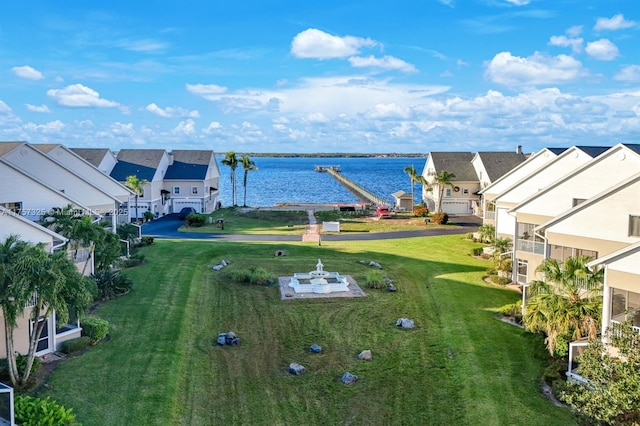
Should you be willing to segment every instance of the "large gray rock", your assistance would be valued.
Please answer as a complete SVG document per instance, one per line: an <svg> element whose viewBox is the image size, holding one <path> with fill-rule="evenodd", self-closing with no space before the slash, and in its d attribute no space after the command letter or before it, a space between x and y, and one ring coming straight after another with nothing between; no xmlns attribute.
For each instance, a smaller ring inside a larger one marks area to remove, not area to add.
<svg viewBox="0 0 640 426"><path fill-rule="evenodd" d="M231 332L224 333L220 333L218 336L217 341L218 345L225 346L223 345L234 346L238 346L240 342L239 338L238 338L234 332L230 331Z"/></svg>
<svg viewBox="0 0 640 426"><path fill-rule="evenodd" d="M358 376L353 374L349 372L345 372L342 377L341 380L343 383L348 385L354 383L358 380Z"/></svg>
<svg viewBox="0 0 640 426"><path fill-rule="evenodd" d="M317 344L312 344L309 349L310 352L316 353L320 353L322 349L320 348L322 347Z"/></svg>
<svg viewBox="0 0 640 426"><path fill-rule="evenodd" d="M291 363L289 366L289 373L293 374L294 375L301 375L305 373L307 369L303 366L297 363Z"/></svg>
<svg viewBox="0 0 640 426"><path fill-rule="evenodd" d="M372 354L371 350L363 350L358 356L359 359L364 360L371 360L372 358Z"/></svg>
<svg viewBox="0 0 640 426"><path fill-rule="evenodd" d="M413 329L414 327L414 321L410 319L405 318L401 318L396 321L396 326L399 326L403 328L404 329Z"/></svg>
<svg viewBox="0 0 640 426"><path fill-rule="evenodd" d="M378 269L383 269L381 265L378 263L374 261L370 261L369 264L369 265Z"/></svg>

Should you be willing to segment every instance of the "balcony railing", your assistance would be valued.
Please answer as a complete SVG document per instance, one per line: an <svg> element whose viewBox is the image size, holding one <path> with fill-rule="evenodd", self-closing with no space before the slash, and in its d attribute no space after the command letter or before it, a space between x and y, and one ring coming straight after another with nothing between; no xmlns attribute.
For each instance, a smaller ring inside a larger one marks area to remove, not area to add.
<svg viewBox="0 0 640 426"><path fill-rule="evenodd" d="M535 254L544 255L544 243L530 240L517 239L516 244L516 250L520 251L533 253Z"/></svg>
<svg viewBox="0 0 640 426"><path fill-rule="evenodd" d="M611 323L614 335L620 336L619 335L620 331L619 330L621 326L622 328L622 323L619 322L614 320L610 320ZM638 326L631 326L631 329L637 333L640 334L640 327Z"/></svg>
<svg viewBox="0 0 640 426"><path fill-rule="evenodd" d="M495 220L495 211L485 211L484 214L484 218L488 220Z"/></svg>

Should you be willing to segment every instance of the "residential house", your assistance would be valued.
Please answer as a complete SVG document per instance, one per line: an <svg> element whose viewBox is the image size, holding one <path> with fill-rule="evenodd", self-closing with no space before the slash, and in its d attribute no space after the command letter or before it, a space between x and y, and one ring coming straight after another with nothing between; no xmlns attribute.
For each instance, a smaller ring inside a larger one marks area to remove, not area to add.
<svg viewBox="0 0 640 426"><path fill-rule="evenodd" d="M0 159L10 164L16 169L47 184L55 189L72 197L90 208L89 214L96 214L103 217L112 212L117 211L120 206L120 200L115 196L107 192L80 174L58 162L27 142L2 142L0 146ZM112 228L115 232L116 224L116 216L111 214ZM62 205L50 205L47 207L65 207ZM24 192L24 188L19 188Z"/></svg>
<svg viewBox="0 0 640 426"><path fill-rule="evenodd" d="M106 212L105 216L109 217L115 213L118 217L118 222L128 222L129 220L126 211L126 206L133 194L131 190L126 187L68 148L59 144L32 144L37 148L69 169L74 171L88 181L105 192L111 194L120 202L118 210L111 212ZM104 157L109 159L109 156Z"/></svg>
<svg viewBox="0 0 640 426"><path fill-rule="evenodd" d="M496 229L496 237L510 239L515 242L514 238L516 222L515 217L510 211L516 205L577 168L591 160L608 149L610 147L587 147L575 146L564 150L561 154L555 156L551 155L552 151L546 151L542 154L549 154L546 156L536 155L535 168L531 166L524 166L513 176L522 175L524 169L529 170L534 169L530 173L513 183L514 179L509 179L512 184L504 189L504 185L496 185L496 188L491 190L487 189L484 194L486 199L500 187L501 191L487 202L493 203L493 208L495 212L494 224Z"/></svg>
<svg viewBox="0 0 640 426"><path fill-rule="evenodd" d="M219 186L220 174L214 152L213 150L174 150L169 155L169 165L164 176L163 199L165 204L170 198L171 210L175 213L186 207L193 207L197 212L206 213L214 211L219 205Z"/></svg>
<svg viewBox="0 0 640 426"><path fill-rule="evenodd" d="M111 150L106 148L70 148L70 150L91 164L106 175L109 175L117 162L117 158Z"/></svg>
<svg viewBox="0 0 640 426"><path fill-rule="evenodd" d="M478 152L474 154L467 152L432 152L428 154L422 175L429 184L423 187L423 200L429 209L434 211L439 201L441 189L434 178L442 172L446 171L455 175L451 181L452 185L442 189L441 211L452 214L471 214L482 215L481 197L478 192L525 161L526 157L518 146L517 152Z"/></svg>
<svg viewBox="0 0 640 426"><path fill-rule="evenodd" d="M150 211L156 216L170 213L170 205L167 201L169 197L164 191L164 176L170 164L169 156L164 149L123 149L117 153L117 162L111 171L110 176L119 182L124 184L129 176L137 176L137 178L148 182L143 189L143 193L138 198L137 207L135 203L135 197L129 204L129 213L131 220L143 218L145 212Z"/></svg>
<svg viewBox="0 0 640 426"><path fill-rule="evenodd" d="M56 250L64 249L67 239L11 210L0 206L0 242L4 242L9 235L17 235L21 240L37 244L43 244L45 250L52 252ZM60 344L67 340L80 337L81 330L77 319L71 319L68 324L57 324L54 312L49 318L40 318L39 321L47 322L38 341L36 355L40 356L60 349ZM31 306L26 306L23 315L19 317L17 327L14 333L14 342L17 353L27 353L30 334L35 327L35 323L31 318ZM3 343L0 347L0 358L6 358L6 347ZM0 327L0 341L5 342L4 327ZM0 318L3 313L0 309ZM0 321L4 321L3 317Z"/></svg>
<svg viewBox="0 0 640 426"><path fill-rule="evenodd" d="M519 283L525 285L532 280L540 277L535 271L545 258L551 256L564 256L579 253L575 250L591 250L594 257L601 255L603 250L615 250L620 244L604 241L616 241L605 235L610 221L604 216L598 225L605 233L599 238L594 233L592 238L598 238L603 241L598 244L599 249L590 249L586 246L580 246L586 242L577 238L556 240L557 244L550 245L547 236L541 232L546 230L542 225L575 207L637 174L640 169L640 145L619 144L614 146L577 168L565 167L563 175L549 183L544 179L544 173L535 174L528 183L520 185L524 193L531 194L507 212L515 219L512 237L514 244L514 275ZM556 164L566 154L576 157L580 156L579 151L568 150L552 162ZM609 206L618 211L619 207ZM552 176L556 175L546 168ZM589 252L579 251L585 255ZM631 214L623 210L625 215ZM629 220L623 220L626 225ZM632 196L633 201L638 198Z"/></svg>
<svg viewBox="0 0 640 426"><path fill-rule="evenodd" d="M482 197L483 224L496 225L496 219L495 197L501 193L536 171L544 165L555 158L563 152L566 148L544 148L539 152L529 155L526 160L515 166L497 178L491 179L491 182L485 185L484 179L480 179L482 188L479 192ZM476 171L480 168L476 166Z"/></svg>
<svg viewBox="0 0 640 426"><path fill-rule="evenodd" d="M394 210L397 211L409 211L409 212L413 211L413 199L412 195L401 190L391 194L394 199Z"/></svg>

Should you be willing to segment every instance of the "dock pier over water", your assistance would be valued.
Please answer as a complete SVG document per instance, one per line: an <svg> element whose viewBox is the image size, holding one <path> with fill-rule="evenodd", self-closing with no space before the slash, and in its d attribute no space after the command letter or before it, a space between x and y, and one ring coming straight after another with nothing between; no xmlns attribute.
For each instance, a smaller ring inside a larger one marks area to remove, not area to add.
<svg viewBox="0 0 640 426"><path fill-rule="evenodd" d="M389 205L389 201L377 195L351 180L340 173L340 166L316 166L315 170L319 172L326 172L338 181L342 185L362 201L377 205Z"/></svg>

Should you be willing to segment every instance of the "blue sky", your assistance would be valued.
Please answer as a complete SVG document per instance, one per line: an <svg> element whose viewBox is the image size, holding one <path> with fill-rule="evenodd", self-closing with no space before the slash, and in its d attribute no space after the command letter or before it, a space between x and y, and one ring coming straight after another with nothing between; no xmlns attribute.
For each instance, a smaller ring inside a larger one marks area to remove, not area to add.
<svg viewBox="0 0 640 426"><path fill-rule="evenodd" d="M549 147L580 145L612 145L619 142L638 143L640 130L640 18L636 1L600 0L551 1L519 0L294 1L119 1L23 1L0 1L0 140L24 140L34 143L62 143L71 147L198 149L245 152L401 152L512 150L520 144L526 153Z"/></svg>

